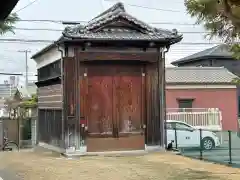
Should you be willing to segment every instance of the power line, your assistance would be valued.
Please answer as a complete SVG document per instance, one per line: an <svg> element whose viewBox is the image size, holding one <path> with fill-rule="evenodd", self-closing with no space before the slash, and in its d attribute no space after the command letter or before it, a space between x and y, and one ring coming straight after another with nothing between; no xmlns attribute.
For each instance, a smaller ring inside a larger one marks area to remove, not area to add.
<svg viewBox="0 0 240 180"><path fill-rule="evenodd" d="M8 73L0 72L0 75L15 75L18 76L16 75L22 76L24 74L20 73Z"/></svg>
<svg viewBox="0 0 240 180"><path fill-rule="evenodd" d="M15 39L11 38L13 39L9 39L5 38L7 39L1 39L0 37L0 42L23 42L38 43L53 43L56 41L52 40L46 40L32 39Z"/></svg>
<svg viewBox="0 0 240 180"><path fill-rule="evenodd" d="M18 62L8 58L0 58L0 61L2 65L4 61L5 64L5 62L9 64L15 64L15 65L20 62L22 61L20 61Z"/></svg>
<svg viewBox="0 0 240 180"><path fill-rule="evenodd" d="M17 30L30 31L50 31L61 32L64 30L62 29L53 29L39 28L19 28L15 27L17 28L13 28Z"/></svg>
<svg viewBox="0 0 240 180"><path fill-rule="evenodd" d="M25 6L20 9L14 12L17 13L25 9L33 4L37 1L39 0L35 0L31 2Z"/></svg>
<svg viewBox="0 0 240 180"><path fill-rule="evenodd" d="M51 44L48 42L44 42L40 43L36 42L12 42L4 41L0 41L0 44L15 44L28 45L41 46L41 47L44 46Z"/></svg>
<svg viewBox="0 0 240 180"><path fill-rule="evenodd" d="M134 4L124 3L124 5L125 5L141 8L153 10L156 10L170 12L181 12L183 11L175 10L168 9L156 8L150 7L139 5ZM115 0L105 0L103 1L116 2L116 0Z"/></svg>
<svg viewBox="0 0 240 180"><path fill-rule="evenodd" d="M152 10L156 10L170 12L181 12L183 11L176 10L164 9L158 8L148 7L139 5L129 4L125 4L127 5L135 7L143 8Z"/></svg>
<svg viewBox="0 0 240 180"><path fill-rule="evenodd" d="M62 23L67 21L67 22L82 23L86 23L89 21L75 21L61 20L57 20L43 19L37 19L39 20L33 19L21 19L17 21L22 22L40 22L55 23L62 24Z"/></svg>
<svg viewBox="0 0 240 180"><path fill-rule="evenodd" d="M54 23L62 24L64 22L80 23L88 23L89 21L82 20L80 21L64 20L58 20L42 19L37 19L39 20L33 19L21 19L17 21L22 22L39 22ZM199 24L191 23L185 23L173 22L169 22L165 21L167 22L149 22L149 24L162 25L160 24L165 25L163 24L168 25L177 25L190 26L194 26Z"/></svg>
<svg viewBox="0 0 240 180"><path fill-rule="evenodd" d="M29 43L53 43L57 41L51 40L47 40L31 39L9 39L5 38L7 39L0 39L0 43L6 43L4 42L10 43L8 42L16 43L20 43L24 42ZM190 45L206 45L217 44L215 45L220 44L224 44L220 42L208 42L210 43L204 42L180 42L177 44ZM236 42L234 43L238 43L240 42Z"/></svg>
<svg viewBox="0 0 240 180"><path fill-rule="evenodd" d="M61 32L65 29L58 29L44 28L20 28L16 27L15 29L17 30L30 31L50 31L57 32ZM185 31L181 31L178 33L191 34L200 34L209 33L211 32L199 31L189 31L183 32Z"/></svg>

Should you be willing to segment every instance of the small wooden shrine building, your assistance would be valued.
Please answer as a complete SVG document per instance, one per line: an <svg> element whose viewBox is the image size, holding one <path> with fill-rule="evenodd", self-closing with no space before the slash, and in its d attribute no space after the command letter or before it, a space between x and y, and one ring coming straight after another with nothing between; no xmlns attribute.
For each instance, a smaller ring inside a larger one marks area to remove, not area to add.
<svg viewBox="0 0 240 180"><path fill-rule="evenodd" d="M176 30L170 31L153 27L137 19L126 12L122 3L118 3L93 19L85 25L70 26L65 29L62 36L56 43L49 46L36 54L32 58L37 62L38 76L38 82L36 83L38 87L38 125L39 133L38 138L39 144L57 147L66 150L70 150L84 152L92 152L128 150L144 150L146 145L155 145L164 147L165 136L164 129L165 110L164 79L164 59L166 51L171 45L181 41L182 36L178 34Z"/></svg>

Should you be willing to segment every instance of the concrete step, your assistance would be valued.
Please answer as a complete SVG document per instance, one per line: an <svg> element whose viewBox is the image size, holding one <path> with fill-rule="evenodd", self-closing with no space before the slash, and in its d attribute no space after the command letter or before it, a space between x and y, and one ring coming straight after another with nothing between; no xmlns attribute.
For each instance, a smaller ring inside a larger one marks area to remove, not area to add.
<svg viewBox="0 0 240 180"><path fill-rule="evenodd" d="M57 152L40 146L36 146L33 148L33 152L41 155L53 157L62 157L62 153Z"/></svg>

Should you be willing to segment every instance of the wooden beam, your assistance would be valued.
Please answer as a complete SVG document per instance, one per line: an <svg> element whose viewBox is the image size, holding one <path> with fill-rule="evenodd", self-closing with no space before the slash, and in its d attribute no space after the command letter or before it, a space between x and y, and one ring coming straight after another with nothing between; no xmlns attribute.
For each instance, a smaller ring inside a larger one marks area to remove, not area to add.
<svg viewBox="0 0 240 180"><path fill-rule="evenodd" d="M126 61L128 60L145 61L150 61L148 62L156 61L158 56L156 52L124 52L120 51L122 52L115 51L117 52L99 51L81 51L83 52L78 52L77 56L80 58L80 61L84 61L103 60L110 60L108 61L115 60L122 60Z"/></svg>

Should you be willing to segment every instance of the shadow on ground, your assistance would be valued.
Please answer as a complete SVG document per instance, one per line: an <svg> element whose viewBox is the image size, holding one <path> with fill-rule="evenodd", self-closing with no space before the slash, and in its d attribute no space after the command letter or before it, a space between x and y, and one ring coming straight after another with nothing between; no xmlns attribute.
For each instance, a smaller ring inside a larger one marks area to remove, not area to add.
<svg viewBox="0 0 240 180"><path fill-rule="evenodd" d="M221 180L219 177L219 176L212 175L210 172L204 171L200 171L189 169L184 172L175 173L174 176L169 179L170 180L205 180L209 179L214 180L216 179Z"/></svg>

